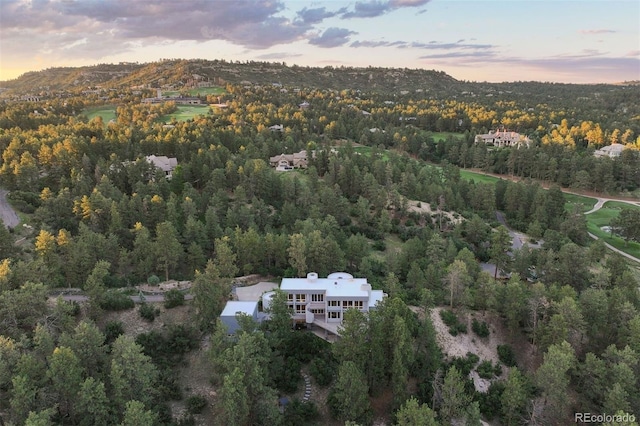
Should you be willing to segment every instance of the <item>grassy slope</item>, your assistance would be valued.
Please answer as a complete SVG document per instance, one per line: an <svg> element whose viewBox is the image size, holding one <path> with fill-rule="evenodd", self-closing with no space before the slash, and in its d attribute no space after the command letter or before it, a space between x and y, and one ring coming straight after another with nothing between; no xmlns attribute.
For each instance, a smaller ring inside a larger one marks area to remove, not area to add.
<svg viewBox="0 0 640 426"><path fill-rule="evenodd" d="M225 89L220 87L205 87L203 88L190 89L187 91L190 96L205 96L210 94L213 95L219 95L225 93ZM163 96L177 96L181 93L178 91L162 91Z"/></svg>
<svg viewBox="0 0 640 426"><path fill-rule="evenodd" d="M82 112L88 117L89 121L98 116L102 117L103 123L107 123L111 120L116 118L115 111L116 106L112 105L104 105L102 106L89 108Z"/></svg>
<svg viewBox="0 0 640 426"><path fill-rule="evenodd" d="M461 140L463 139L463 135L459 133L449 132L430 132L429 135L433 138L435 142L441 142L445 141L450 137L457 140Z"/></svg>
<svg viewBox="0 0 640 426"><path fill-rule="evenodd" d="M573 212L574 206L578 206L579 210L584 213L592 209L595 205L597 201L595 198L572 194L564 193L564 197L566 201L565 208L568 212Z"/></svg>
<svg viewBox="0 0 640 426"><path fill-rule="evenodd" d="M169 122L174 118L178 121L185 121L193 118L198 115L206 115L209 111L209 107L206 105L199 106L195 105L178 105L175 113L164 115L159 118L160 121L165 122Z"/></svg>
<svg viewBox="0 0 640 426"><path fill-rule="evenodd" d="M462 169L460 169L460 175L462 179L468 180L472 180L477 183L494 183L501 179L491 176L485 175Z"/></svg>
<svg viewBox="0 0 640 426"><path fill-rule="evenodd" d="M589 232L590 232L616 248L625 252L635 257L640 258L640 243L632 242L626 243L622 238L612 235L608 232L600 229L605 226L608 226L613 218L617 217L622 207L639 208L628 204L619 202L610 201L605 203L601 209L591 214L587 215L588 227Z"/></svg>

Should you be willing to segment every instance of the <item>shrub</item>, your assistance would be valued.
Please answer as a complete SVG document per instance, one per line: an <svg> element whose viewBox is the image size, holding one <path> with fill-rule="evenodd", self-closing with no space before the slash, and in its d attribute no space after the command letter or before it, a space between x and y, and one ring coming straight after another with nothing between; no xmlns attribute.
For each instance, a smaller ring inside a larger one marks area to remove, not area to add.
<svg viewBox="0 0 640 426"><path fill-rule="evenodd" d="M178 419L177 420L175 424L178 426L196 426L196 422L194 416L191 414L187 415L184 415Z"/></svg>
<svg viewBox="0 0 640 426"><path fill-rule="evenodd" d="M311 375L315 380L318 385L325 387L331 384L334 379L337 368L336 362L329 361L323 358L316 358L311 362L309 367L309 371Z"/></svg>
<svg viewBox="0 0 640 426"><path fill-rule="evenodd" d="M474 333L480 337L485 337L489 336L490 332L487 323L483 321L482 323L481 323L475 319L473 319L472 325L472 329Z"/></svg>
<svg viewBox="0 0 640 426"><path fill-rule="evenodd" d="M155 285L153 286L159 285L160 282L160 278L159 277L155 275L152 275L147 278L147 283L150 285Z"/></svg>
<svg viewBox="0 0 640 426"><path fill-rule="evenodd" d="M372 246L374 250L378 251L382 251L381 252L386 250L386 244L384 240L378 240L374 242Z"/></svg>
<svg viewBox="0 0 640 426"><path fill-rule="evenodd" d="M452 336L456 336L461 333L466 333L467 329L466 325L458 321L457 315L449 310L443 310L439 312L444 323L449 326L449 332Z"/></svg>
<svg viewBox="0 0 640 426"><path fill-rule="evenodd" d="M485 360L480 363L476 369L476 370L478 374L481 378L489 380L489 379L493 378L494 374L495 371L491 361L487 360Z"/></svg>
<svg viewBox="0 0 640 426"><path fill-rule="evenodd" d="M150 322L153 322L155 318L159 314L159 310L152 305L146 303L142 303L139 308L139 311L140 317Z"/></svg>
<svg viewBox="0 0 640 426"><path fill-rule="evenodd" d="M187 410L190 414L200 414L204 409L207 405L206 399L201 395L192 395L187 398L185 403Z"/></svg>
<svg viewBox="0 0 640 426"><path fill-rule="evenodd" d="M498 377L502 375L502 368L500 364L498 363L497 362L494 368L494 375Z"/></svg>
<svg viewBox="0 0 640 426"><path fill-rule="evenodd" d="M440 312L440 316L444 323L450 327L455 325L458 323L458 319L456 315L456 314L449 310L441 310Z"/></svg>
<svg viewBox="0 0 640 426"><path fill-rule="evenodd" d="M164 306L167 310L184 304L185 298L183 293L176 289L168 290L164 295Z"/></svg>
<svg viewBox="0 0 640 426"><path fill-rule="evenodd" d="M516 362L515 353L513 349L510 345L498 345L497 349L499 358L502 363L507 366L510 367L516 366Z"/></svg>
<svg viewBox="0 0 640 426"><path fill-rule="evenodd" d="M452 360L451 365L456 367L461 374L465 377L472 371L479 360L479 357L475 354L468 352L466 358L457 357Z"/></svg>
<svg viewBox="0 0 640 426"><path fill-rule="evenodd" d="M109 344L116 340L120 335L124 334L124 326L122 322L118 321L111 321L106 324L104 332L105 336L105 340L107 344Z"/></svg>
<svg viewBox="0 0 640 426"><path fill-rule="evenodd" d="M314 403L309 401L303 403L297 399L293 399L286 407L284 414L284 426L307 424L315 424L320 415L318 410Z"/></svg>
<svg viewBox="0 0 640 426"><path fill-rule="evenodd" d="M133 308L135 304L132 299L128 296L120 292L114 291L106 292L103 300L100 305L102 309L110 311L116 311L125 310Z"/></svg>
<svg viewBox="0 0 640 426"><path fill-rule="evenodd" d="M490 422L495 416L500 414L502 407L501 398L504 391L505 385L502 381L496 381L491 384L487 392L478 394L481 412Z"/></svg>

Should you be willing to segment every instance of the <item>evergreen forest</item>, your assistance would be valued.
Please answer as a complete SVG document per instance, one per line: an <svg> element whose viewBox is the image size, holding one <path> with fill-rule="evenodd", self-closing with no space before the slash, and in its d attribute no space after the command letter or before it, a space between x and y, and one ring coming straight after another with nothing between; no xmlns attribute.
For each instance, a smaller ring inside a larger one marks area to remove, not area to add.
<svg viewBox="0 0 640 426"><path fill-rule="evenodd" d="M610 414L601 424L636 426L640 410L640 264L591 237L590 211L598 198L619 200L606 218L608 232L628 255L640 250L640 85L576 85L529 82L481 83L458 81L442 72L402 69L288 66L282 63L168 60L152 63L50 69L0 83L0 209L6 226L0 226L0 425L373 425L468 425L575 424L576 413ZM329 343L302 327L293 327L285 293L277 291L269 308L269 320L258 323L240 315L240 330L231 338L218 317L247 276L277 283L284 277L326 276L340 270L364 279L388 296L372 311L347 310L337 339ZM521 133L532 141L527 145L501 148L476 142L476 135L498 130ZM273 156L306 152L306 166L279 172L270 161ZM170 178L145 157L154 155L178 160ZM454 353L449 345L463 340L473 347L494 347L492 359L484 352ZM593 155L596 150L616 143L625 147L617 157ZM187 290L161 291L161 283L188 283ZM300 395L308 381L313 392L310 401ZM181 105L185 98L197 98L197 107Z"/></svg>

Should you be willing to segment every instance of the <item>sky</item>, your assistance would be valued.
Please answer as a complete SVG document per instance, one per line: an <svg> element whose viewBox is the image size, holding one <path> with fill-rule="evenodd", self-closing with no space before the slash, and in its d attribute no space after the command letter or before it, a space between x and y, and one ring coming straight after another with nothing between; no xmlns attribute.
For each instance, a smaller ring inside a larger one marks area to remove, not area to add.
<svg viewBox="0 0 640 426"><path fill-rule="evenodd" d="M357 0L353 1L261 0L0 0L0 80L12 79L27 71L36 71L52 67L93 65L99 63L150 62L162 59L192 58L248 61L284 62L288 65L315 66L394 67L443 71L459 80L496 82L511 81L532 81L578 83L612 83L640 79L640 0L506 0Z"/></svg>

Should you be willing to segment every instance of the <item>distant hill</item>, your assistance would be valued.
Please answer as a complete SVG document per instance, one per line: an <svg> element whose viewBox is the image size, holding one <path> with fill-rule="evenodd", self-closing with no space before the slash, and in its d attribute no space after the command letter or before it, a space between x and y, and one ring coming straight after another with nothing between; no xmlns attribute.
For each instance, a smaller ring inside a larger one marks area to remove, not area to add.
<svg viewBox="0 0 640 426"><path fill-rule="evenodd" d="M165 85L173 85L180 87L196 85L202 81L222 86L226 83L239 84L280 84L288 86L306 87L341 90L348 89L368 91L391 92L407 90L413 91L419 88L436 91L449 89L456 84L457 80L443 72L432 70L397 68L312 67L288 66L282 63L252 62L237 62L198 60L165 60L146 64L129 63L113 64L99 64L94 66L53 68L41 71L26 73L16 79L0 82L0 87L10 94L27 93L33 94L55 90L77 91L100 86L105 88L158 87Z"/></svg>

